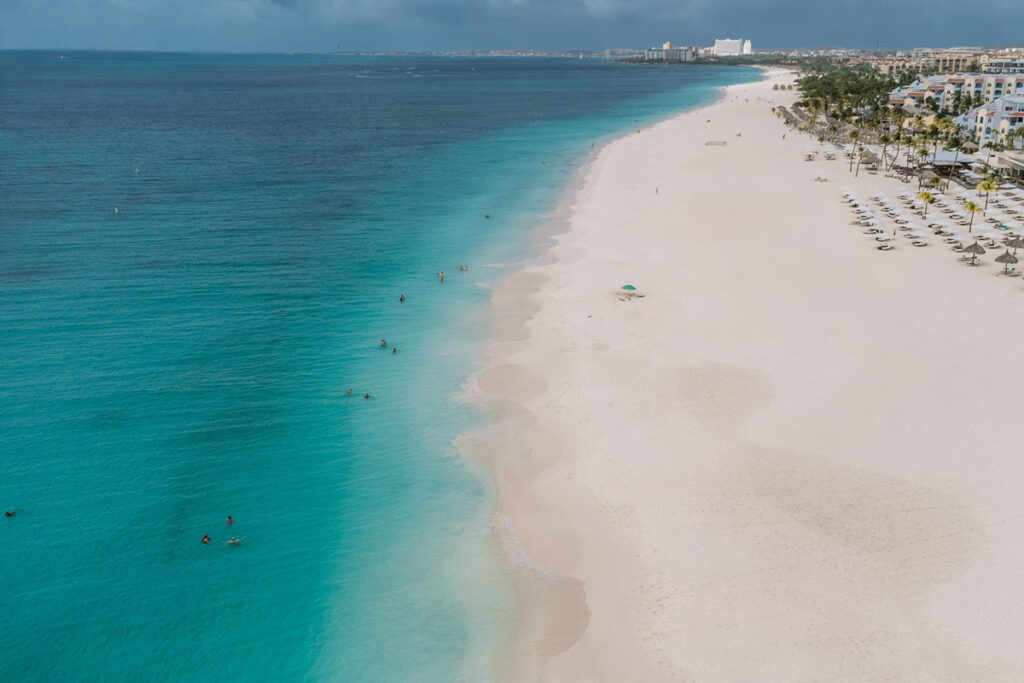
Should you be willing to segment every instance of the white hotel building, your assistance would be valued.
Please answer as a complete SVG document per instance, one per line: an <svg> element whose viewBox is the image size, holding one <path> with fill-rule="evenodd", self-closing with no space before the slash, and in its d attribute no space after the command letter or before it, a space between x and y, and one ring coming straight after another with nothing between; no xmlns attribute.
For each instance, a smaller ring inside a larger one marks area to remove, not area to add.
<svg viewBox="0 0 1024 683"><path fill-rule="evenodd" d="M1024 94L1024 74L980 73L961 73L926 77L911 84L894 90L890 95L890 105L903 107L912 113L927 113L929 109L925 99L933 98L940 109L951 110L957 93L962 97L968 94L987 103L1008 95Z"/></svg>
<svg viewBox="0 0 1024 683"><path fill-rule="evenodd" d="M1004 96L988 104L974 109L967 114L954 118L956 124L974 135L980 145L989 142L1005 142L1007 133L1024 128L1024 94ZM1015 147L1019 147L1021 143L1016 143Z"/></svg>
<svg viewBox="0 0 1024 683"><path fill-rule="evenodd" d="M713 50L714 56L738 56L752 54L752 45L750 40L738 39L716 39L714 45Z"/></svg>

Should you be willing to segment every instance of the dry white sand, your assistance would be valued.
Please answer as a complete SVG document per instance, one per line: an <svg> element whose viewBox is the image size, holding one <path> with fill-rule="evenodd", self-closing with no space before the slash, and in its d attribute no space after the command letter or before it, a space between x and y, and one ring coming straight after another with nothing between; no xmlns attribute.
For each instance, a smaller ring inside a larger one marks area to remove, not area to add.
<svg viewBox="0 0 1024 683"><path fill-rule="evenodd" d="M524 617L535 638L509 656L509 678L533 678L528 662L548 681L1024 681L1024 455L1022 447L1024 281L996 276L991 251L980 268L966 268L944 244L915 250L902 238L893 252L878 252L839 200L842 186L850 183L866 198L874 186L895 194L908 187L880 175L853 179L844 161L803 161L809 137L786 132L769 107L795 99L770 87L794 77L776 72L768 81L730 88L721 102L625 137L603 148L575 197L567 231L555 237L544 264L525 268L494 296L502 341L491 346L479 384L506 418L493 451L502 498L496 527L517 538L535 565L523 591L539 602L560 601L540 625L537 611ZM647 296L623 302L614 293L628 282Z"/></svg>

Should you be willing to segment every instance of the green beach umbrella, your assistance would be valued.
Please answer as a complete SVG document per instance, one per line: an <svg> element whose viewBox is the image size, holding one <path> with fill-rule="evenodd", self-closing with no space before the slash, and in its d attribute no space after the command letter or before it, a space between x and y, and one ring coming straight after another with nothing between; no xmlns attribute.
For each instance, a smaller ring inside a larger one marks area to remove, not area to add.
<svg viewBox="0 0 1024 683"><path fill-rule="evenodd" d="M636 289L633 285L629 284L624 285L620 288L623 290L633 292L631 291L636 291Z"/></svg>

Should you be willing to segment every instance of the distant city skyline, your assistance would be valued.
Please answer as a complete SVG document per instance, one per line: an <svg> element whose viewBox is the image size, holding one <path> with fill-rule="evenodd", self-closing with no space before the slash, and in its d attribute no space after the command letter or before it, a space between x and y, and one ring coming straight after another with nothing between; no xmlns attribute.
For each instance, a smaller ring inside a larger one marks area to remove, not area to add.
<svg viewBox="0 0 1024 683"><path fill-rule="evenodd" d="M785 0L768 3L757 0L295 0L0 0L0 49L79 49L295 52L389 50L432 51L499 49L564 51L651 47L666 41L684 45L711 45L716 38L743 36L752 40L756 49L791 49L833 46L852 48L908 49L923 46L1020 44L1024 22L1024 4L1013 0L993 0L983 5L942 0L909 0L896 4L873 0L809 3Z"/></svg>

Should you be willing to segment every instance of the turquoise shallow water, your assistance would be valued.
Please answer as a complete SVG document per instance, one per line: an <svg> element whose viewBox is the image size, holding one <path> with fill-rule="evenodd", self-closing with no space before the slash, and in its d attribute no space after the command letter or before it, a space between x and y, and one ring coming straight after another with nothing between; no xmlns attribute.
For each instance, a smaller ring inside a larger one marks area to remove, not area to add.
<svg viewBox="0 0 1024 683"><path fill-rule="evenodd" d="M507 271L482 264L515 262L525 255L529 231L553 206L592 144L710 98L718 85L756 78L752 71L720 68L659 69L567 60L246 56L0 52L0 439L0 506L19 512L2 523L0 673L5 680L486 680L492 652L511 608L502 566L487 536L492 500L488 484L452 449L451 440L484 419L459 399L461 383L480 354L489 289ZM223 543L231 535L246 537L239 548ZM401 352L380 349L381 336Z"/></svg>

